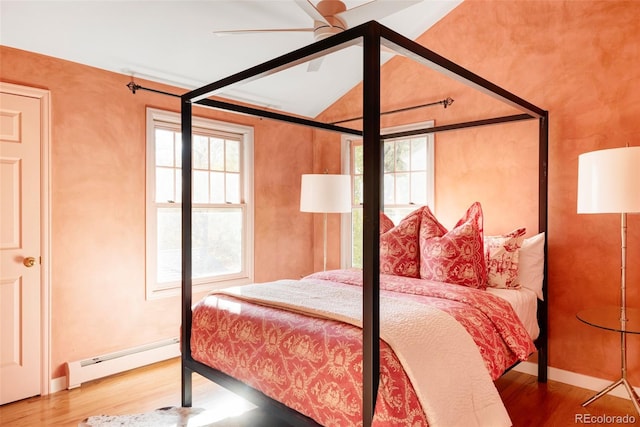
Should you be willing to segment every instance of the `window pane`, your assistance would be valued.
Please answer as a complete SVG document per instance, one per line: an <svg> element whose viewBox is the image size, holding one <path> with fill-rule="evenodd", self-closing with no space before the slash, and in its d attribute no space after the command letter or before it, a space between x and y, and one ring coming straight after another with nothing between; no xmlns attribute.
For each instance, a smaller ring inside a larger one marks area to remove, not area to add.
<svg viewBox="0 0 640 427"><path fill-rule="evenodd" d="M173 132L161 129L155 129L156 166L174 166L174 149Z"/></svg>
<svg viewBox="0 0 640 427"><path fill-rule="evenodd" d="M220 172L211 172L211 188L210 197L211 203L225 203L225 180L224 173Z"/></svg>
<svg viewBox="0 0 640 427"><path fill-rule="evenodd" d="M210 138L211 148L211 153L210 151L211 159L211 170L224 171L225 167L225 160L224 151L225 147L224 140L219 138Z"/></svg>
<svg viewBox="0 0 640 427"><path fill-rule="evenodd" d="M240 172L240 145L238 141L230 140L226 140L226 151L225 155L226 161L226 170L232 172Z"/></svg>
<svg viewBox="0 0 640 427"><path fill-rule="evenodd" d="M383 192L382 196L386 214L397 224L407 215L422 205L426 205L431 196L429 192L433 177L433 170L428 170L429 164L428 154L431 147L433 137L428 134L407 138L400 138L384 141L383 148ZM362 156L363 148L361 144L353 144L351 148L354 207L352 213L351 235L352 239L352 266L361 267L362 257L362 209L359 204L363 202L363 167Z"/></svg>
<svg viewBox="0 0 640 427"><path fill-rule="evenodd" d="M364 176L360 175L358 176L354 176L353 179L354 205L361 205L363 202L363 177Z"/></svg>
<svg viewBox="0 0 640 427"><path fill-rule="evenodd" d="M417 138L411 140L411 170L415 171L420 170L422 171L427 169L427 141L425 137Z"/></svg>
<svg viewBox="0 0 640 427"><path fill-rule="evenodd" d="M411 202L417 205L423 205L427 204L427 172L415 172L411 174Z"/></svg>
<svg viewBox="0 0 640 427"><path fill-rule="evenodd" d="M415 206L410 206L408 207L386 208L385 209L384 213L397 225L410 213L419 208Z"/></svg>
<svg viewBox="0 0 640 427"><path fill-rule="evenodd" d="M175 151L175 167L181 168L182 154L182 139L181 134L180 132L176 132L174 133L175 137L174 141Z"/></svg>
<svg viewBox="0 0 640 427"><path fill-rule="evenodd" d="M155 201L161 203L165 203L171 201L175 201L174 182L174 168L158 167L156 169L156 197Z"/></svg>
<svg viewBox="0 0 640 427"><path fill-rule="evenodd" d="M240 203L240 175L236 173L226 173L226 193L225 202L230 203Z"/></svg>
<svg viewBox="0 0 640 427"><path fill-rule="evenodd" d="M362 238L363 216L363 208L354 208L352 211L352 266L358 268L362 268Z"/></svg>
<svg viewBox="0 0 640 427"><path fill-rule="evenodd" d="M395 159L395 171L408 171L410 167L410 151L411 145L409 140L405 140L396 142Z"/></svg>
<svg viewBox="0 0 640 427"><path fill-rule="evenodd" d="M243 212L241 208L206 208L206 209L193 209L193 278L207 277L240 272L242 264Z"/></svg>
<svg viewBox="0 0 640 427"><path fill-rule="evenodd" d="M175 197L174 201L178 203L181 203L182 199L182 169L176 169L175 172Z"/></svg>
<svg viewBox="0 0 640 427"><path fill-rule="evenodd" d="M363 146L360 144L354 146L353 151L354 174L357 175L362 175L364 171L363 160Z"/></svg>
<svg viewBox="0 0 640 427"><path fill-rule="evenodd" d="M409 174L405 173L399 173L395 175L396 189L395 200L395 204L409 204L411 200L410 199L410 183Z"/></svg>
<svg viewBox="0 0 640 427"><path fill-rule="evenodd" d="M209 277L240 272L242 263L242 235L243 213L242 208L213 208L201 209L193 209L193 278ZM157 275L158 283L167 283L181 280L181 212L179 208L159 208L157 218L158 230Z"/></svg>
<svg viewBox="0 0 640 427"><path fill-rule="evenodd" d="M194 135L193 144L193 168L200 169L208 169L209 167L208 160L209 162L209 142L207 137L199 135Z"/></svg>
<svg viewBox="0 0 640 427"><path fill-rule="evenodd" d="M394 193L395 183L394 174L384 174L384 204L394 204Z"/></svg>
<svg viewBox="0 0 640 427"><path fill-rule="evenodd" d="M179 208L158 208L157 213L157 283L164 283L173 282L181 280L181 212Z"/></svg>
<svg viewBox="0 0 640 427"><path fill-rule="evenodd" d="M193 171L193 192L192 197L194 203L209 203L209 172L205 171L199 171L195 170L197 171Z"/></svg>
<svg viewBox="0 0 640 427"><path fill-rule="evenodd" d="M187 154L194 168L189 180L193 191L189 191L194 203L193 222L194 277L199 279L195 286L209 287L220 281L243 283L251 276L253 261L246 256L253 246L253 236L247 232L253 230L252 219L245 214L252 206L243 206L245 189L251 191L253 183L244 179L245 167L252 164L244 156L251 153L252 139L243 135L251 129L245 126L219 123L203 118L194 129L192 152ZM181 259L182 145L179 114L147 109L147 119L153 119L153 128L148 128L147 143L147 189L151 192L147 204L147 279L147 297L169 295L168 290L178 288L181 277Z"/></svg>
<svg viewBox="0 0 640 427"><path fill-rule="evenodd" d="M384 144L384 172L386 173L390 172L394 172L395 156L394 158L395 143L392 141L385 141Z"/></svg>

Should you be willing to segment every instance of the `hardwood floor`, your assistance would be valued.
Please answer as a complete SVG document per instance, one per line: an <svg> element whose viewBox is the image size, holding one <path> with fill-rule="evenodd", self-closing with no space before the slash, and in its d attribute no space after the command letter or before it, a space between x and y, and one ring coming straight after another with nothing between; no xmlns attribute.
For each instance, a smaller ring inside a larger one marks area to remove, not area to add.
<svg viewBox="0 0 640 427"><path fill-rule="evenodd" d="M180 366L178 358L85 384L80 388L56 393L49 396L32 398L0 407L0 425L13 427L58 426L75 426L88 416L102 414L114 415L140 413L164 407L180 405ZM496 384L515 427L542 426L562 427L578 425L589 416L634 416L636 425L640 425L640 417L629 400L608 396L603 397L585 409L580 404L592 395L592 391L582 389L551 381L546 384L539 384L534 376L512 371L498 380ZM236 421L225 420L217 421L213 425L258 427L263 426L283 426L280 422L268 419L262 412L240 398L205 379L194 374L193 406L207 409L221 417L226 414ZM244 415L237 415L248 410Z"/></svg>
<svg viewBox="0 0 640 427"><path fill-rule="evenodd" d="M515 427L527 427L548 426L555 427L574 426L583 424L600 425L626 425L622 423L614 423L612 419L602 423L597 423L599 416L627 416L627 419L633 418L635 422L627 425L640 425L640 417L630 400L607 395L600 398L585 408L580 405L596 393L590 390L574 387L558 382L538 383L536 377L511 370L496 381L496 386L509 413ZM584 422L589 418L589 422Z"/></svg>

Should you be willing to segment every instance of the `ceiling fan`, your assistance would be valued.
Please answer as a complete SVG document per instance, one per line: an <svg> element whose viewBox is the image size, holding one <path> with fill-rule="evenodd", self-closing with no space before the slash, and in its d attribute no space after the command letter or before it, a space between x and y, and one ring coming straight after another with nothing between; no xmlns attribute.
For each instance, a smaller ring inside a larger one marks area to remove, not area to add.
<svg viewBox="0 0 640 427"><path fill-rule="evenodd" d="M367 3L348 9L343 1L337 0L321 0L315 5L309 0L293 0L307 15L313 19L313 27L303 28L255 29L214 31L213 33L218 36L225 35L282 32L312 32L316 42L353 27L372 20L378 20L415 4L419 3L424 0L373 0ZM307 71L317 71L320 67L323 57L310 61Z"/></svg>

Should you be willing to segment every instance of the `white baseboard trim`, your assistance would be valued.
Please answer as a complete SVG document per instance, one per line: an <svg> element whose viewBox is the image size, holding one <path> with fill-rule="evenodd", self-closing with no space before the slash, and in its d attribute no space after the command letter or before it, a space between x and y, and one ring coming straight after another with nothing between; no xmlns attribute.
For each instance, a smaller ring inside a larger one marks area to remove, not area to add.
<svg viewBox="0 0 640 427"><path fill-rule="evenodd" d="M59 391L66 390L67 388L67 376L63 376L50 380L49 391L51 394Z"/></svg>
<svg viewBox="0 0 640 427"><path fill-rule="evenodd" d="M616 378L609 380L589 376L553 367L548 367L548 379L597 392L605 388L618 379ZM536 376L538 372L538 368L537 363L529 362L524 361L513 368L516 371ZM614 396L631 400L624 386L618 386L608 394ZM640 394L640 387L634 387L635 391Z"/></svg>
<svg viewBox="0 0 640 427"><path fill-rule="evenodd" d="M67 378L67 388L70 389L80 386L82 383L144 366L169 359L180 355L180 346L178 337L161 341L123 350L86 359L66 363Z"/></svg>
<svg viewBox="0 0 640 427"><path fill-rule="evenodd" d="M63 390L78 387L85 382L108 376L180 356L180 345L178 337L123 350L86 359L66 363L67 375L49 380L49 393L54 393Z"/></svg>

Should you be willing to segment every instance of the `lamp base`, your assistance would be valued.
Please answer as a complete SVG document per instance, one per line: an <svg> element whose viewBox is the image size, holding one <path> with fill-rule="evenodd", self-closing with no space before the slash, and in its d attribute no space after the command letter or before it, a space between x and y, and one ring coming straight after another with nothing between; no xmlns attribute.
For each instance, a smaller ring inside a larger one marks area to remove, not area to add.
<svg viewBox="0 0 640 427"><path fill-rule="evenodd" d="M623 383L633 403L638 414L640 415L640 398L626 378L622 377L599 392L583 403L582 406L585 407L599 398L610 392Z"/></svg>

